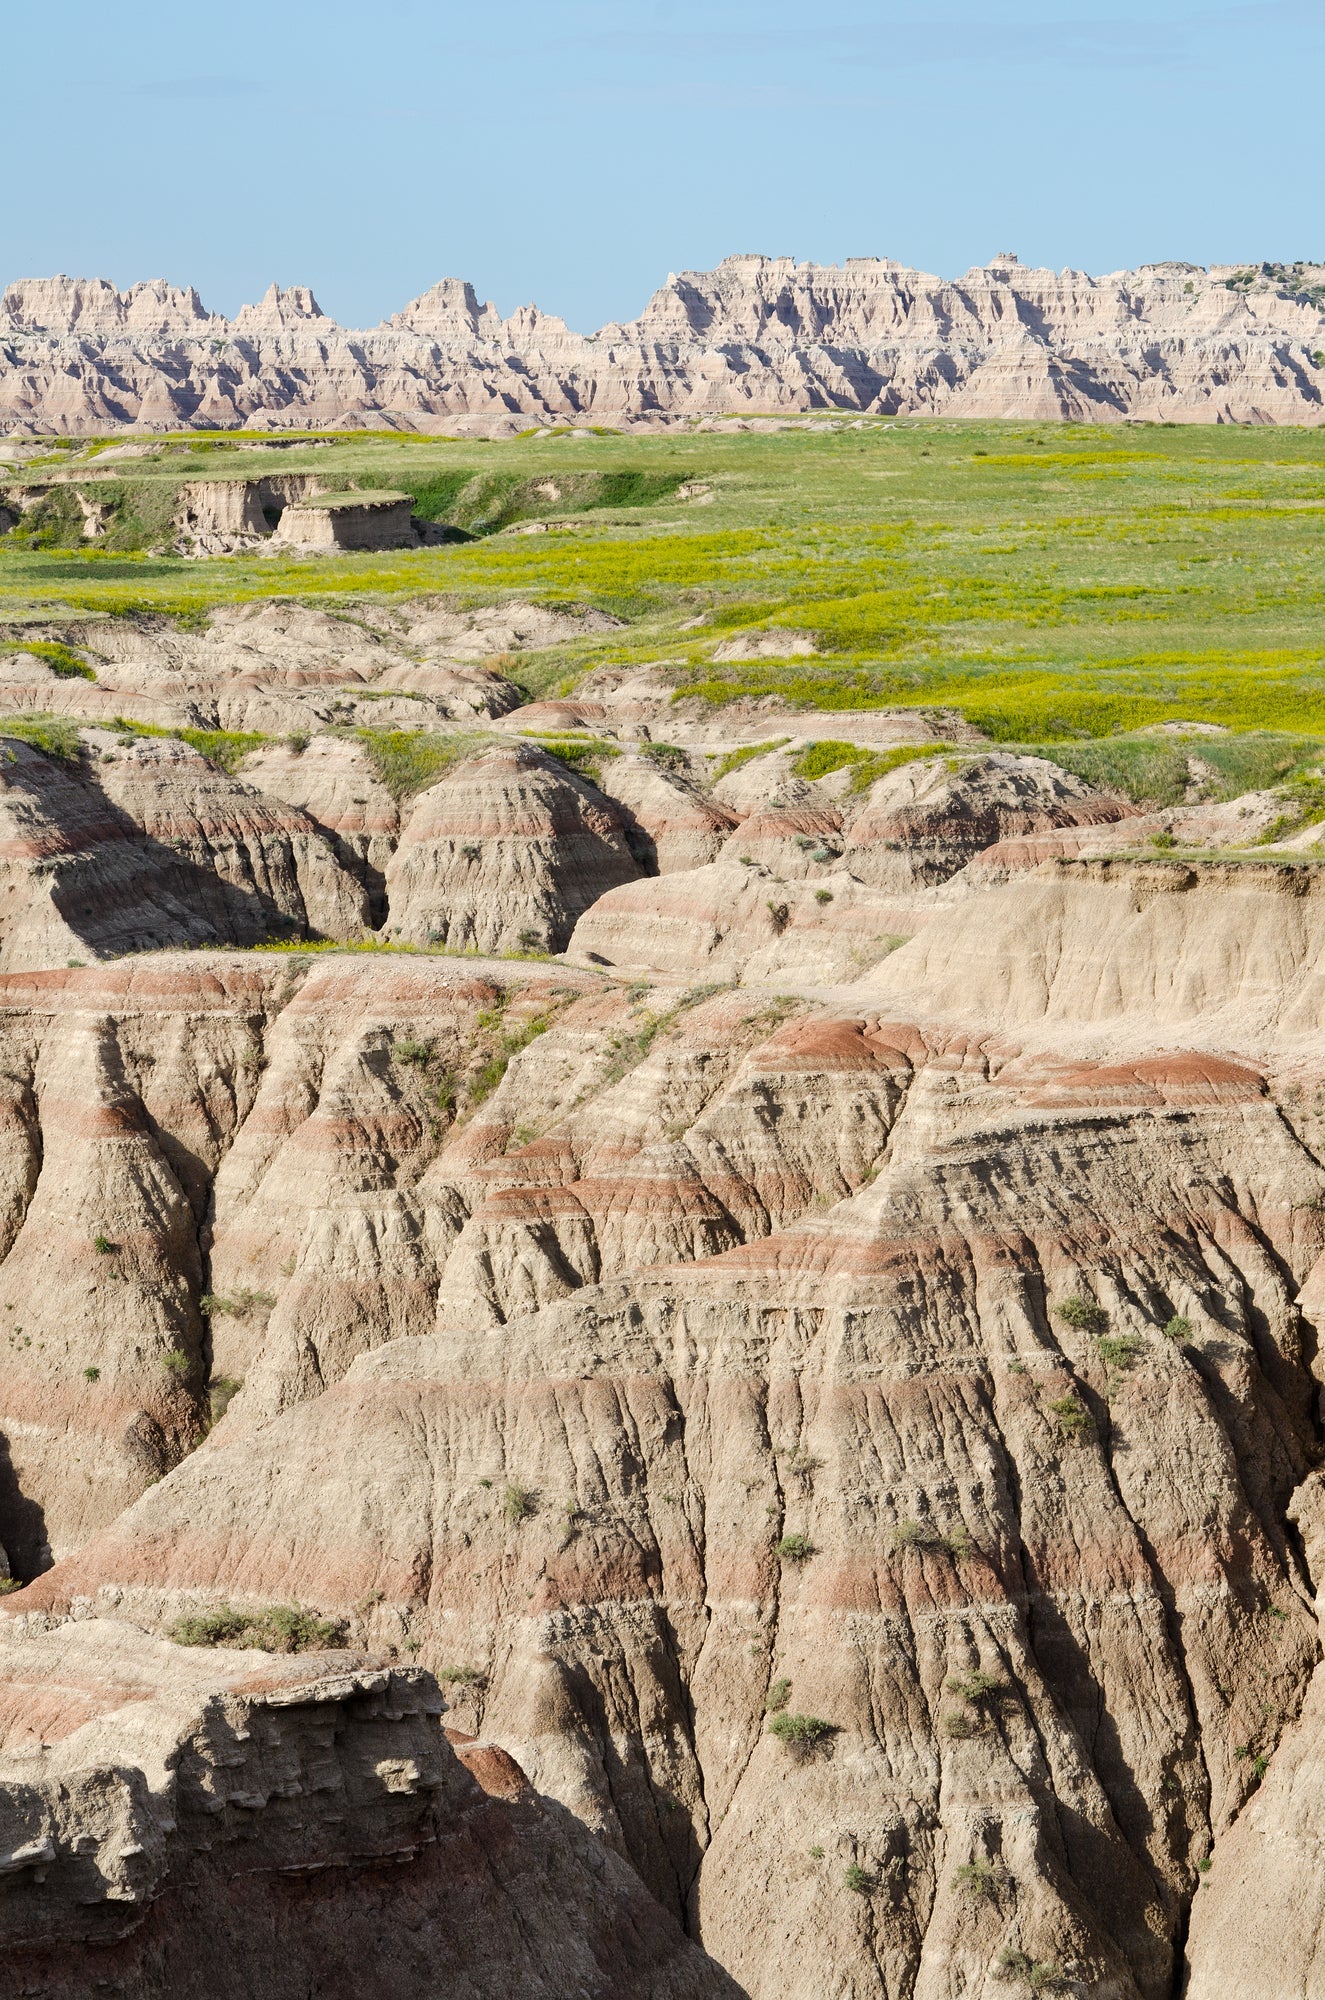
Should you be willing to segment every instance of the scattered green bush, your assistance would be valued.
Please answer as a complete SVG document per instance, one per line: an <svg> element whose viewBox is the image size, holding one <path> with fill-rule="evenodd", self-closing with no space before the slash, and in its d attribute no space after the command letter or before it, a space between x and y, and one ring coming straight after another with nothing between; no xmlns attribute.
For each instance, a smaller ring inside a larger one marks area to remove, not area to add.
<svg viewBox="0 0 1325 2000"><path fill-rule="evenodd" d="M468 1085L468 1096L471 1106L477 1106L493 1093L502 1081L512 1059L552 1025L546 1016L537 1016L528 1021L524 1026L502 1037L499 1046L470 1079ZM479 1016L479 1026L484 1026L483 1016Z"/></svg>
<svg viewBox="0 0 1325 2000"><path fill-rule="evenodd" d="M750 761L782 748L790 739L786 736L742 747L724 754L710 774L710 782L715 783Z"/></svg>
<svg viewBox="0 0 1325 2000"><path fill-rule="evenodd" d="M210 1417L213 1424L217 1423L225 1413L234 1397L239 1392L243 1385L242 1379L222 1376L212 1378L208 1385Z"/></svg>
<svg viewBox="0 0 1325 2000"><path fill-rule="evenodd" d="M94 1366L88 1366L83 1371L84 1378L88 1383L93 1384L100 1380L100 1371L98 1367Z"/></svg>
<svg viewBox="0 0 1325 2000"><path fill-rule="evenodd" d="M207 1318L222 1316L241 1317L253 1309L272 1309L276 1302L274 1294L239 1287L232 1296L227 1297L211 1293L202 1294L199 1301L200 1312Z"/></svg>
<svg viewBox="0 0 1325 2000"><path fill-rule="evenodd" d="M1075 1394L1070 1393L1049 1403L1049 1408L1069 1442L1083 1442L1092 1434L1094 1427L1092 1418Z"/></svg>
<svg viewBox="0 0 1325 2000"><path fill-rule="evenodd" d="M851 1892L862 1895L869 1895L874 1887L874 1878L864 1869L854 1861L847 1866L844 1877L845 1887Z"/></svg>
<svg viewBox="0 0 1325 2000"><path fill-rule="evenodd" d="M74 764L81 759L82 747L76 726L65 718L46 715L30 716L8 716L0 720L0 739L7 737L21 741L59 762Z"/></svg>
<svg viewBox="0 0 1325 2000"><path fill-rule="evenodd" d="M801 1562L815 1554L815 1547L807 1536L797 1531L784 1536L778 1543L776 1553L784 1561Z"/></svg>
<svg viewBox="0 0 1325 2000"><path fill-rule="evenodd" d="M191 1369L190 1359L183 1351L176 1349L163 1354L161 1358L163 1368L171 1375L179 1380L186 1377Z"/></svg>
<svg viewBox="0 0 1325 2000"><path fill-rule="evenodd" d="M433 1671L438 1683L446 1686L457 1685L482 1690L487 1686L487 1674L481 1670L468 1666L439 1667Z"/></svg>
<svg viewBox="0 0 1325 2000"><path fill-rule="evenodd" d="M93 1239L93 1246L98 1255L110 1255L116 1251L117 1246L102 1233L98 1232Z"/></svg>
<svg viewBox="0 0 1325 2000"><path fill-rule="evenodd" d="M770 1724L770 1732L785 1746L799 1753L808 1752L821 1746L837 1732L837 1725L818 1717L791 1713L784 1710L775 1714Z"/></svg>
<svg viewBox="0 0 1325 2000"><path fill-rule="evenodd" d="M536 1498L532 1491L519 1482L511 1481L506 1484L503 1495L503 1514L508 1525L518 1526L533 1516L537 1511Z"/></svg>
<svg viewBox="0 0 1325 2000"><path fill-rule="evenodd" d="M0 653L21 651L39 658L49 665L59 678L80 678L95 683L96 675L92 667L67 645L56 641L20 640L0 644Z"/></svg>
<svg viewBox="0 0 1325 2000"><path fill-rule="evenodd" d="M435 1039L419 1040L399 1038L391 1046L391 1059L395 1062L422 1069L431 1065L436 1057Z"/></svg>
<svg viewBox="0 0 1325 2000"><path fill-rule="evenodd" d="M765 1711L769 1713L780 1713L786 1710L790 1697L792 1685L790 1678L780 1678L770 1685L765 1703Z"/></svg>
<svg viewBox="0 0 1325 2000"><path fill-rule="evenodd" d="M223 1604L177 1619L166 1634L174 1643L184 1646L228 1647L286 1653L338 1648L347 1644L343 1621L327 1621L294 1605L272 1605L251 1611Z"/></svg>
<svg viewBox="0 0 1325 2000"><path fill-rule="evenodd" d="M1074 1295L1060 1302L1054 1308L1055 1316L1067 1325L1098 1337L1106 1332L1108 1325L1108 1314L1097 1302L1082 1295Z"/></svg>
<svg viewBox="0 0 1325 2000"><path fill-rule="evenodd" d="M1108 1370L1123 1370L1133 1366L1141 1351L1142 1343L1132 1334L1098 1336L1096 1344L1099 1357Z"/></svg>
<svg viewBox="0 0 1325 2000"><path fill-rule="evenodd" d="M1033 1994L1059 1990L1065 1983L1063 1974L1055 1962L1035 1960L1020 1948L1006 1947L1000 1954L998 1965L1002 1977L1021 1980Z"/></svg>
<svg viewBox="0 0 1325 2000"><path fill-rule="evenodd" d="M998 1901L1001 1885L1001 1872L986 1859L978 1858L957 1868L954 1875L954 1885L962 1892L979 1901Z"/></svg>
<svg viewBox="0 0 1325 2000"><path fill-rule="evenodd" d="M1164 1337L1178 1343L1186 1342L1192 1335L1192 1322L1186 1316L1174 1314L1166 1323L1163 1329Z"/></svg>
<svg viewBox="0 0 1325 2000"><path fill-rule="evenodd" d="M952 755L951 749L943 745L906 745L882 752L873 752L848 742L829 739L811 743L796 754L791 763L792 773L806 780L815 780L843 768L851 768L850 790L854 793L864 793L880 778L910 762Z"/></svg>
<svg viewBox="0 0 1325 2000"><path fill-rule="evenodd" d="M639 753L665 770L682 771L689 768L689 754L683 749L665 742L652 741L640 743Z"/></svg>
<svg viewBox="0 0 1325 2000"><path fill-rule="evenodd" d="M378 779L398 802L412 797L491 748L498 739L490 735L471 732L445 736L414 730L381 730L361 726L351 733L363 746Z"/></svg>
<svg viewBox="0 0 1325 2000"><path fill-rule="evenodd" d="M946 1683L948 1691L964 1701L971 1707L982 1708L999 1706L1010 1697L1010 1689L1000 1675L983 1669L976 1669L963 1674L951 1676Z"/></svg>

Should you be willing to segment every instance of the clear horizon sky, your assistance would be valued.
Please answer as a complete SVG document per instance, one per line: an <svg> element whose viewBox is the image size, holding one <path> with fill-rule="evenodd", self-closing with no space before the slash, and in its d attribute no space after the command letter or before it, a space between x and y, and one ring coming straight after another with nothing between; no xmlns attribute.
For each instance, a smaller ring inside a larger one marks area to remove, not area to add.
<svg viewBox="0 0 1325 2000"><path fill-rule="evenodd" d="M21 9L9 0L4 23L6 190L0 233L0 281L58 273L196 285L208 307L231 314L274 281L310 284L324 308L347 326L373 325L445 275L468 278L505 313L531 300L582 330L637 314L670 270L709 267L728 253L754 251L831 263L853 255L886 255L950 277L1008 248L1025 262L1100 272L1174 256L1199 263L1325 257L1318 137L1325 55L1323 0L980 0L824 0L813 8L783 0L505 0L499 9L435 0L231 0L223 10L143 0Z"/></svg>

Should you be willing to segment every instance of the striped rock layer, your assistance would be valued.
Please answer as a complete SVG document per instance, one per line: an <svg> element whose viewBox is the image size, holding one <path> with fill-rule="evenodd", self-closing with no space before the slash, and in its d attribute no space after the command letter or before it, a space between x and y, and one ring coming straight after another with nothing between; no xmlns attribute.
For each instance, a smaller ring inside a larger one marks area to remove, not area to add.
<svg viewBox="0 0 1325 2000"><path fill-rule="evenodd" d="M1008 255L951 281L873 257L828 267L760 256L735 256L710 271L672 274L636 319L583 336L531 304L504 319L465 282L447 278L379 327L351 333L325 315L307 287L276 288L230 321L205 310L196 293L152 281L119 294L107 281L58 278L11 283L0 305L0 422L23 431L96 432L127 424L153 432L194 425L314 426L385 410L410 427L439 430L464 417L511 429L523 417L714 415L834 408L981 417L1319 422L1324 401L1315 356L1325 341L1321 266L1200 267L1176 262L1105 275L1026 269Z"/></svg>
<svg viewBox="0 0 1325 2000"><path fill-rule="evenodd" d="M844 995L625 986L591 969L346 958L309 964L170 957L6 981L10 1267L37 1266L0 1320L12 1470L0 1535L27 1587L8 1609L61 1616L75 1607L157 1628L185 1608L296 1600L343 1620L355 1645L433 1670L463 1726L505 1746L534 1783L619 1852L749 1996L791 2000L815 1990L930 1999L1058 1978L1119 2000L1161 2000L1185 1974L1194 2000L1315 1994L1323 1885L1314 1857L1319 1575L1325 1549L1316 1345L1325 1240L1325 1027L1312 877L1254 868L1196 871L1162 861L1066 861L951 903ZM157 1482L129 1467L128 1410L158 1424ZM72 1441L108 1460L72 1505L59 1466ZM176 1339L189 1367L152 1403L153 1355ZM104 1067L99 1123L82 1113L89 1035ZM232 1400L201 1444L204 1386L226 1380ZM144 1339L144 1297L175 1317ZM98 1379L74 1366L95 1328Z"/></svg>

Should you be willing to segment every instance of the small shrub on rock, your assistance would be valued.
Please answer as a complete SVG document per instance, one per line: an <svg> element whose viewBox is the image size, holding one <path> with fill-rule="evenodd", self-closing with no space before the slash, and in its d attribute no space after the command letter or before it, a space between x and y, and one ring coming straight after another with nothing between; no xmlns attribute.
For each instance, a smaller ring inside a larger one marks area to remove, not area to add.
<svg viewBox="0 0 1325 2000"><path fill-rule="evenodd" d="M785 1710L774 1714L769 1731L790 1750L803 1755L823 1745L836 1731L837 1726L829 1721L813 1716L790 1713Z"/></svg>
<svg viewBox="0 0 1325 2000"><path fill-rule="evenodd" d="M786 1710L790 1696L792 1684L790 1678L781 1678L771 1683L765 1703L765 1712L776 1714Z"/></svg>
<svg viewBox="0 0 1325 2000"><path fill-rule="evenodd" d="M182 1379L188 1375L191 1365L189 1358L183 1351L176 1349L166 1353L161 1357L163 1368L176 1379Z"/></svg>
<svg viewBox="0 0 1325 2000"><path fill-rule="evenodd" d="M512 1526L518 1526L537 1513L537 1504L534 1494L518 1481L507 1482L503 1495L503 1512L506 1522Z"/></svg>
<svg viewBox="0 0 1325 2000"><path fill-rule="evenodd" d="M943 1539L937 1527L931 1522L908 1517L902 1520L893 1530L892 1541L895 1549L921 1549L940 1546Z"/></svg>
<svg viewBox="0 0 1325 2000"><path fill-rule="evenodd" d="M274 1605L252 1611L223 1604L176 1620L166 1635L176 1644L186 1646L228 1647L290 1653L343 1647L347 1643L342 1622L323 1620L297 1606Z"/></svg>
<svg viewBox="0 0 1325 2000"><path fill-rule="evenodd" d="M1050 1402L1049 1408L1069 1442L1084 1442L1093 1432L1093 1421L1088 1411L1073 1393Z"/></svg>
<svg viewBox="0 0 1325 2000"><path fill-rule="evenodd" d="M804 1561L815 1553L814 1546L808 1537L800 1533L791 1533L783 1537L778 1544L776 1553L784 1561Z"/></svg>
<svg viewBox="0 0 1325 2000"><path fill-rule="evenodd" d="M959 1866L954 1873L954 1884L961 1891L976 1900L997 1902L1002 1880L1000 1871L986 1859L978 1858L970 1862Z"/></svg>
<svg viewBox="0 0 1325 2000"><path fill-rule="evenodd" d="M1095 1301L1079 1294L1061 1301L1054 1309L1056 1317L1067 1325L1098 1337L1108 1330L1108 1313Z"/></svg>
<svg viewBox="0 0 1325 2000"><path fill-rule="evenodd" d="M874 1885L873 1877L857 1863L853 1862L845 1870L844 1883L848 1891L866 1896L872 1892Z"/></svg>
<svg viewBox="0 0 1325 2000"><path fill-rule="evenodd" d="M968 1673L951 1676L947 1683L948 1691L974 1708L987 1708L997 1706L1011 1692L1000 1676L983 1669L977 1669Z"/></svg>
<svg viewBox="0 0 1325 2000"><path fill-rule="evenodd" d="M1019 1980L1033 1993L1057 1991L1064 1985L1062 1970L1052 1961L1036 1961L1020 1948L1008 1947L1003 1950L997 1963L1001 1978Z"/></svg>
<svg viewBox="0 0 1325 2000"><path fill-rule="evenodd" d="M1166 1323L1163 1329L1164 1337L1177 1343L1184 1343L1190 1338L1193 1330L1190 1319L1182 1315L1173 1315Z"/></svg>
<svg viewBox="0 0 1325 2000"><path fill-rule="evenodd" d="M1112 1335L1097 1337L1097 1350L1101 1360L1108 1369L1125 1369L1133 1365L1140 1353L1141 1343L1134 1335Z"/></svg>

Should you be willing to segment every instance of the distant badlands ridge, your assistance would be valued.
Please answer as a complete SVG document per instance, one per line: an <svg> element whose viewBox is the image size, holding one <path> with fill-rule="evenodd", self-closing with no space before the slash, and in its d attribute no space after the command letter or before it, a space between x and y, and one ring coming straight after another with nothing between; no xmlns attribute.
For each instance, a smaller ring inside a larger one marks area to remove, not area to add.
<svg viewBox="0 0 1325 2000"><path fill-rule="evenodd" d="M1325 266L1271 264L1209 268L1174 261L1102 276L1024 268L1008 253L952 282L873 257L829 267L761 256L732 256L711 272L671 275L638 319L582 335L530 305L504 319L465 282L447 278L377 328L351 332L324 314L309 288L276 286L230 321L205 309L196 291L148 281L121 293L104 280L32 279L11 284L0 303L0 429L19 436L114 429L376 427L499 435L538 421L601 422L630 428L698 419L715 423L833 408L880 415L1313 424L1325 420Z"/></svg>

